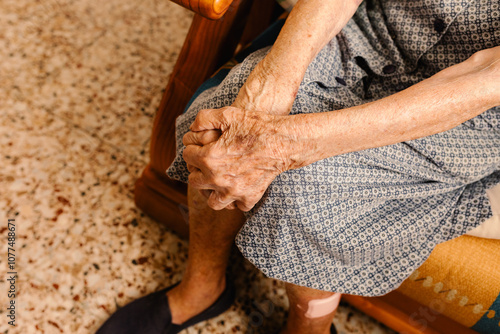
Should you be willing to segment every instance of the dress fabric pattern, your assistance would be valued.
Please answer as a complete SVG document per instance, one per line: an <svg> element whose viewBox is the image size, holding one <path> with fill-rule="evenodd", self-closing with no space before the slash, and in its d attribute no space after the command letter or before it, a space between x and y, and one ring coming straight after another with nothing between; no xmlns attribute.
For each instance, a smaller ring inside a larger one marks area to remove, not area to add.
<svg viewBox="0 0 500 334"><path fill-rule="evenodd" d="M284 172L273 181L259 203L246 215L247 220L235 240L242 254L267 276L288 282L317 289L366 296L382 295L394 290L426 259L437 244L459 236L478 226L493 214L485 190L500 183L500 108L496 107L448 131L411 141L331 157L301 168ZM346 27L324 47L308 68L290 114L322 112L341 109L369 102L395 93L431 76L442 69L465 60L476 51L500 45L500 8L497 0L376 0L364 1ZM167 171L169 177L187 183L189 173L182 157L182 138L200 110L231 105L248 75L270 49L264 48L252 54L234 68L220 85L203 92L176 122L177 157Z"/></svg>

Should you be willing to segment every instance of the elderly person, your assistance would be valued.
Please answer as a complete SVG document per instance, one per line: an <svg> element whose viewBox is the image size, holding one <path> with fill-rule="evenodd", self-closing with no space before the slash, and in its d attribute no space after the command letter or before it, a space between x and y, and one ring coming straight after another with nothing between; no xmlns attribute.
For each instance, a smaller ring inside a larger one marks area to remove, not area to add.
<svg viewBox="0 0 500 334"><path fill-rule="evenodd" d="M340 293L374 296L385 294L398 287L429 255L435 245L459 236L476 227L492 215L485 191L500 182L500 5L494 0L298 0L273 46L253 53L231 71L220 85L204 91L177 121L177 157L167 172L170 177L189 183L190 231L189 259L184 277L179 284L138 300L116 313L102 329L102 333L136 333L176 333L192 324L219 314L230 305L234 291L225 274L231 246L234 240L243 255L267 276L284 281L290 302L290 312L282 333L329 333ZM144 317L141 327L135 327L134 317Z"/></svg>

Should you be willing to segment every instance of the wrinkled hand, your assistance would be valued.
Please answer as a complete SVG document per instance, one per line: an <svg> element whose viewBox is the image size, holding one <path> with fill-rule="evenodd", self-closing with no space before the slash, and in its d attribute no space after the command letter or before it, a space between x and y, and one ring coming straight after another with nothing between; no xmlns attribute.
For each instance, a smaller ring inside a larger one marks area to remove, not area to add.
<svg viewBox="0 0 500 334"><path fill-rule="evenodd" d="M266 64L266 57L256 67L252 72L239 92L235 100L231 106L238 109L254 110L263 113L278 115L288 115L291 109L296 93L297 87L290 83L284 84L276 84L276 76L271 69L275 68ZM185 146L196 145L200 146L207 145L218 140L221 134L220 128L208 130L198 131L195 136L191 131L185 138L192 138L184 141ZM206 189L200 189L200 191L208 200L214 191ZM228 209L233 209L236 207L235 202L231 202L224 207ZM194 171L200 170L188 163L188 171ZM215 193L212 198L219 198L220 194ZM217 208L223 209L218 204ZM209 205L214 201L210 200Z"/></svg>
<svg viewBox="0 0 500 334"><path fill-rule="evenodd" d="M190 185L196 188L213 190L208 199L208 205L216 210L237 207L243 211L249 211L261 198L269 185L277 175L288 169L289 165L287 152L293 147L294 135L289 135L283 125L288 117L273 115L256 111L250 111L234 107L226 107L219 109L201 110L183 140L185 147L183 157L187 164L190 172L189 181Z"/></svg>

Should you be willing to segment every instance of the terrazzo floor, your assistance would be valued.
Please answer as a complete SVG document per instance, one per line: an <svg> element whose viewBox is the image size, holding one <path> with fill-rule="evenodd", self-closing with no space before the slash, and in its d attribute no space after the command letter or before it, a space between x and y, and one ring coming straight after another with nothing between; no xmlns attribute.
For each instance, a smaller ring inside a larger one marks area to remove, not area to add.
<svg viewBox="0 0 500 334"><path fill-rule="evenodd" d="M117 308L141 296L172 284L181 278L186 259L187 242L143 214L133 203L133 184L148 161L149 138L154 114L192 18L192 13L166 0L79 0L1 0L0 7L0 169L0 232L2 240L0 291L0 333L93 333ZM280 282L265 278L238 254L234 254L232 270L239 290L235 305L221 316L188 329L184 333L273 333L281 327L287 305L283 287ZM16 228L17 314L15 328L7 324L7 255L8 219L15 219ZM382 325L342 303L334 321L340 333L394 333Z"/></svg>

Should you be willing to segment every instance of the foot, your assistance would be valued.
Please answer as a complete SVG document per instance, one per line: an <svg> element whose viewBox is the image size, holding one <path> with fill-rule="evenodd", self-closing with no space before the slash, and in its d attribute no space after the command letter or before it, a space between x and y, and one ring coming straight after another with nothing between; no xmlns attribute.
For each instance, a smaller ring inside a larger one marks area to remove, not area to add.
<svg viewBox="0 0 500 334"><path fill-rule="evenodd" d="M226 280L224 275L221 279L208 281L204 278L196 280L192 279L183 279L181 283L166 293L172 317L172 324L181 324L194 316L199 314L208 308L217 300L224 290L226 286Z"/></svg>
<svg viewBox="0 0 500 334"><path fill-rule="evenodd" d="M177 289L180 284L176 284L141 297L118 309L98 330L95 334L162 334L177 334L184 329L202 321L210 319L217 316L229 308L233 302L235 297L234 286L224 278L220 283L218 279L216 284L211 287L201 284L188 290L178 289L171 299L178 305L171 308L169 291ZM173 322L171 309L176 310L176 321ZM183 293L188 298L184 300L180 297ZM224 291L219 294L217 286ZM185 281L183 285L188 286ZM182 292L187 290L189 293Z"/></svg>

